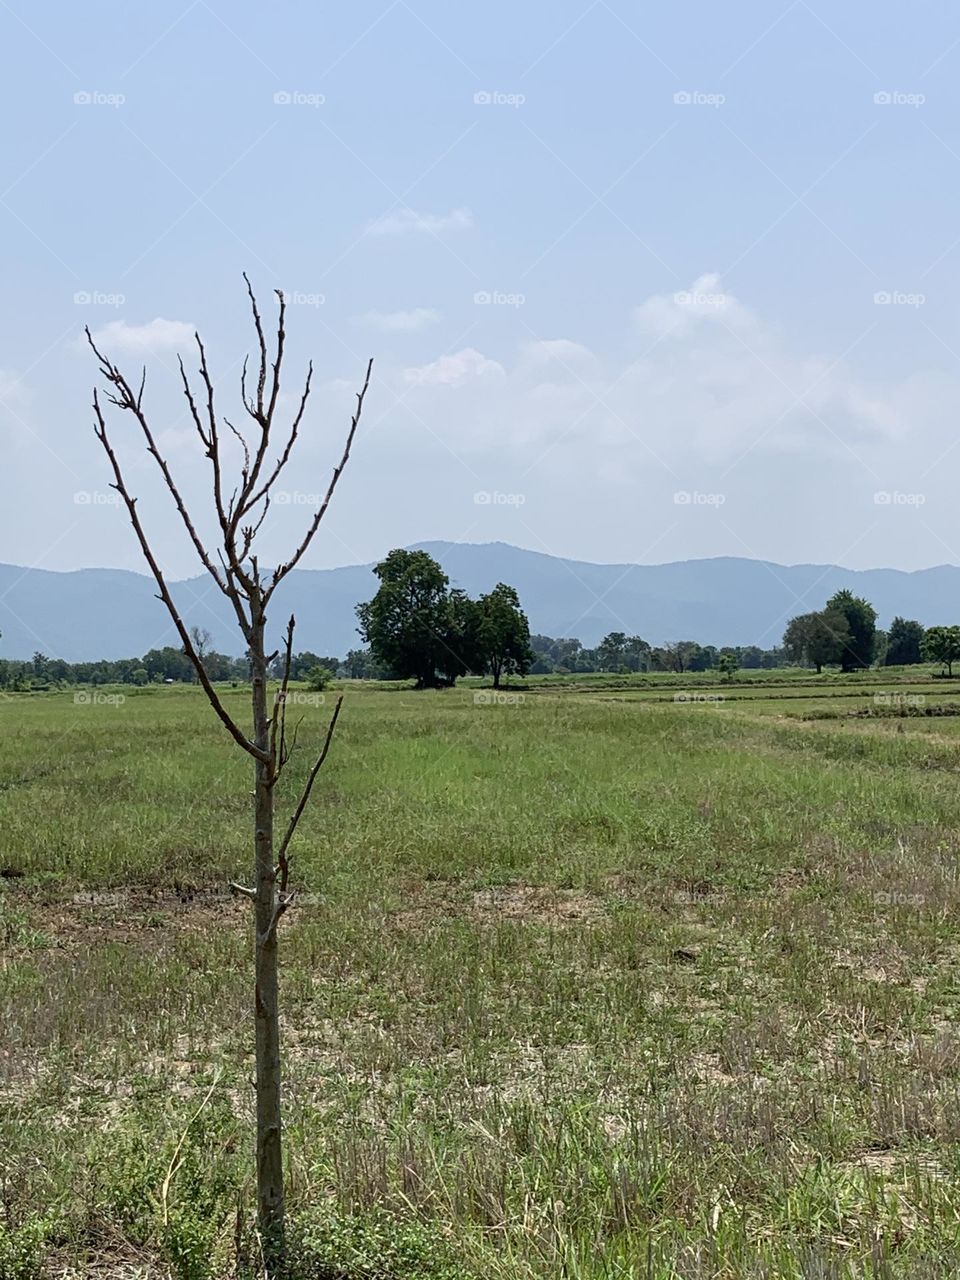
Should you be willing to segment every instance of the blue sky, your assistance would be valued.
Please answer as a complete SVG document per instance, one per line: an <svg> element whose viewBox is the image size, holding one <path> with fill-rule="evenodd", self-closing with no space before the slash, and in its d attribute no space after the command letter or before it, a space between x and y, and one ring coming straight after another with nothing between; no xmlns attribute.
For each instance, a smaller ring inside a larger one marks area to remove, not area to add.
<svg viewBox="0 0 960 1280"><path fill-rule="evenodd" d="M91 431L92 360L77 338L86 323L131 371L148 364L148 410L195 507L205 501L205 469L176 395L175 356L201 328L228 415L237 409L238 364L251 339L240 272L248 271L268 311L271 288L283 287L290 299L289 392L309 354L317 364L317 394L298 465L264 539L280 555L324 486L367 355L377 371L352 468L307 563L316 566L363 561L418 539L499 540L586 560L651 562L720 554L907 568L960 560L956 503L960 370L960 11L947 3L766 3L629 5L622 0L460 6L425 0L349 4L24 5L0 5L5 67L0 92L6 122L0 192L5 261L0 358L0 560L48 568L141 567ZM113 428L165 566L177 577L195 567L126 421Z"/></svg>

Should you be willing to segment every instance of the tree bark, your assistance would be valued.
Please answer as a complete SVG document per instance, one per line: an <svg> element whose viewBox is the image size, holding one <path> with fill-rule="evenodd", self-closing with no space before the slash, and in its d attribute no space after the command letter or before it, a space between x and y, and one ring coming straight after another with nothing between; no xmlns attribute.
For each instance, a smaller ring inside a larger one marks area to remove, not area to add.
<svg viewBox="0 0 960 1280"><path fill-rule="evenodd" d="M258 1221L269 1274L283 1255L284 1196L281 1115L281 1076L277 929L278 895L274 856L273 820L274 816L273 781L274 761L257 759L255 767L255 1014L257 1130L257 1187ZM270 730L267 703L267 668L264 644L264 618L258 611L252 630L251 648L254 739L257 746L270 754Z"/></svg>

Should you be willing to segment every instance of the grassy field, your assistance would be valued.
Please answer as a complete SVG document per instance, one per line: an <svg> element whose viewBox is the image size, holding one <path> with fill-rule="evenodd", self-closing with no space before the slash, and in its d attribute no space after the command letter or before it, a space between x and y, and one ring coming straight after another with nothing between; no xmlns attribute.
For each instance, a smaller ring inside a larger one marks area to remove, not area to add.
<svg viewBox="0 0 960 1280"><path fill-rule="evenodd" d="M926 672L845 677L765 673L725 686L712 677L538 679L504 700L471 685L438 693L349 685L337 739L301 828L293 872L303 899L283 923L287 1151L297 1277L316 1280L462 1280L950 1277L960 1274L959 715L928 714L960 698ZM2 949L0 1280L46 1276L207 1278L257 1274L250 1227L252 1114L248 908L224 891L250 864L250 771L196 690L174 687L0 697L0 934ZM330 711L304 693L300 750L285 780L289 802ZM223 695L243 715L243 689Z"/></svg>

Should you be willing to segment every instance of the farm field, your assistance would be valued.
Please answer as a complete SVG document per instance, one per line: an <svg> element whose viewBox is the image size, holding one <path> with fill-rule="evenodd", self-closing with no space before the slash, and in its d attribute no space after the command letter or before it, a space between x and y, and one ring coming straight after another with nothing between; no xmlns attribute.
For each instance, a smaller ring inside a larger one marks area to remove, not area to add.
<svg viewBox="0 0 960 1280"><path fill-rule="evenodd" d="M921 714L960 699L927 669L917 675L701 677L531 679L502 698L469 683L439 693L347 684L338 734L300 829L292 866L302 899L281 925L289 1201L300 1276L317 1280L467 1280L944 1277L960 1275L960 883L960 715ZM253 1276L249 905L225 890L249 866L250 770L197 689L173 686L0 697L0 927L2 974L0 1278ZM283 793L295 796L332 705L303 690L301 743ZM226 704L243 718L248 691L225 689Z"/></svg>

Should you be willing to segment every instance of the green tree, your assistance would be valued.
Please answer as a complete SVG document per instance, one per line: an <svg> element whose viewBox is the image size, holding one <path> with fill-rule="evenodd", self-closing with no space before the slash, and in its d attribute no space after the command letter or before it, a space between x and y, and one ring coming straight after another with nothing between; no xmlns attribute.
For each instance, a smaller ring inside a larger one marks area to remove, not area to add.
<svg viewBox="0 0 960 1280"><path fill-rule="evenodd" d="M311 670L318 666L327 668L332 672L336 673L341 664L337 657L330 655L320 655L308 650L304 650L292 655L290 662L290 678L294 680L307 679ZM279 653L273 660L270 666L270 675L278 679L282 678L285 662L285 654Z"/></svg>
<svg viewBox="0 0 960 1280"><path fill-rule="evenodd" d="M182 650L169 646L151 650L143 657L142 665L147 671L152 680L164 680L168 679L187 681L193 678L194 670L189 659Z"/></svg>
<svg viewBox="0 0 960 1280"><path fill-rule="evenodd" d="M622 632L612 632L605 636L597 646L595 653L599 670L605 672L617 672L625 663L627 640L626 634Z"/></svg>
<svg viewBox="0 0 960 1280"><path fill-rule="evenodd" d="M442 625L436 663L442 683L453 684L458 677L471 673L482 673L485 663L482 648L481 632L482 620L478 602L471 600L465 591L458 588L449 591L442 616Z"/></svg>
<svg viewBox="0 0 960 1280"><path fill-rule="evenodd" d="M884 659L885 665L911 665L919 663L923 660L922 647L924 628L920 622L896 616L893 620L888 632L886 652Z"/></svg>
<svg viewBox="0 0 960 1280"><path fill-rule="evenodd" d="M352 679L366 679L383 678L384 673L373 657L368 649L357 648L348 651L343 664L347 676Z"/></svg>
<svg viewBox="0 0 960 1280"><path fill-rule="evenodd" d="M651 646L639 636L627 636L624 655L624 661L629 670L633 672L645 671L649 669L650 662Z"/></svg>
<svg viewBox="0 0 960 1280"><path fill-rule="evenodd" d="M449 681L448 669L452 658L447 648L450 628L448 578L439 565L427 552L395 549L373 569L381 584L373 600L356 606L360 633L376 661L387 667L396 678L415 680L417 688L435 687Z"/></svg>
<svg viewBox="0 0 960 1280"><path fill-rule="evenodd" d="M718 662L718 669L722 678L728 681L732 679L739 667L738 659L735 654L728 652L721 655Z"/></svg>
<svg viewBox="0 0 960 1280"><path fill-rule="evenodd" d="M691 646L686 653L685 664L686 670L693 672L707 671L717 664L717 649L713 646L702 646L690 641Z"/></svg>
<svg viewBox="0 0 960 1280"><path fill-rule="evenodd" d="M492 675L494 688L499 688L503 676L526 674L535 656L531 646L528 620L522 609L517 591L505 583L499 583L492 591L480 597L476 603L477 617L476 644L480 667Z"/></svg>
<svg viewBox="0 0 960 1280"><path fill-rule="evenodd" d="M824 612L842 613L846 618L851 638L842 648L840 660L841 669L846 672L869 667L873 662L877 613L865 598L855 596L848 588L836 592L828 601Z"/></svg>
<svg viewBox="0 0 960 1280"><path fill-rule="evenodd" d="M819 675L825 665L842 664L844 655L853 641L846 613L829 608L824 610L797 616L789 622L783 638L783 646L789 659L794 662L813 665Z"/></svg>
<svg viewBox="0 0 960 1280"><path fill-rule="evenodd" d="M960 626L935 626L926 630L921 647L923 656L929 661L940 662L946 667L948 676L952 676L952 664L960 658Z"/></svg>

